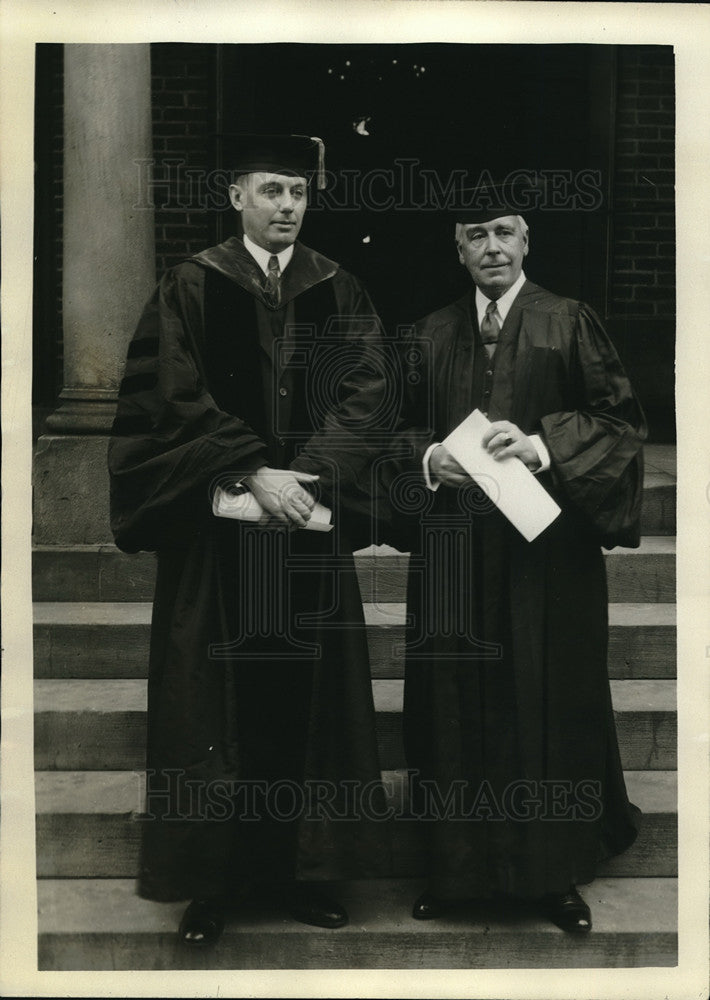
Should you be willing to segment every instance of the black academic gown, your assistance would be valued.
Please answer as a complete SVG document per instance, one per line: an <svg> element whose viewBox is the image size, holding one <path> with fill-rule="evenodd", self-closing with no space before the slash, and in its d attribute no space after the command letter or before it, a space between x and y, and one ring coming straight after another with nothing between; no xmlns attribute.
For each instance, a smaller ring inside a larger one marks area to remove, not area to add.
<svg viewBox="0 0 710 1000"><path fill-rule="evenodd" d="M430 888L443 898L487 897L498 892L532 898L592 880L598 860L624 850L635 838L639 812L627 802L607 679L607 588L601 546L638 546L644 418L617 356L592 310L526 282L506 317L492 364L481 345L472 293L418 323L403 351L407 392L404 429L397 439L409 456L398 461L393 493L408 500L400 505L405 531L395 543L410 550L404 725L408 765L415 774L412 802L428 835ZM551 470L538 478L563 509L559 519L529 544L475 485L431 493L422 489L421 460L429 443L440 441L477 406L492 420L509 419L528 434L540 433L551 455Z"/></svg>
<svg viewBox="0 0 710 1000"><path fill-rule="evenodd" d="M357 280L328 259L298 243L283 275L281 308L271 311L262 294L262 274L240 240L232 239L169 270L146 307L130 346L109 453L112 525L117 545L126 551L155 550L158 562L149 669L146 815L143 822L139 893L161 901L235 892L254 882L280 882L297 876L314 878L376 875L388 872L388 850L381 827L359 818L352 790L380 781L363 614L351 549L366 542L343 499L357 493L368 449L367 433L360 433L361 418L381 401L384 385L374 358L381 334L373 306ZM336 529L331 533L264 528L212 516L213 487L233 482L263 464L318 473L321 499L333 508ZM337 355L349 358L347 375L337 374Z"/></svg>

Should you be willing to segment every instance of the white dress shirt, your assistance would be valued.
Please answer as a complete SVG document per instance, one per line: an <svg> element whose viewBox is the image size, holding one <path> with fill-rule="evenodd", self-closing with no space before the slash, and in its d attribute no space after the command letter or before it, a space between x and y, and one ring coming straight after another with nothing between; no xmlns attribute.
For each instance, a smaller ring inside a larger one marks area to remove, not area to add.
<svg viewBox="0 0 710 1000"><path fill-rule="evenodd" d="M525 274L522 270L516 282L495 302L501 328L515 299L526 280ZM534 471L535 475L550 469L550 457L547 448L539 435L530 435L529 439L538 454L540 464ZM432 480L429 467L429 459L434 449L439 446L439 442L434 442L426 451L423 458L423 471L427 487L435 492L441 484ZM490 301L476 286L475 301L479 328Z"/></svg>
<svg viewBox="0 0 710 1000"><path fill-rule="evenodd" d="M514 300L518 294L526 280L525 274L522 270L516 282L496 301L496 310L498 314L501 327L503 325ZM480 288L476 287L475 295L475 299L479 328L490 301L482 292Z"/></svg>
<svg viewBox="0 0 710 1000"><path fill-rule="evenodd" d="M252 241L245 233L243 239L244 245L264 273L264 275L268 275L268 264L272 254ZM295 247L291 244L279 253L275 255L278 259L280 272L282 273L290 261Z"/></svg>

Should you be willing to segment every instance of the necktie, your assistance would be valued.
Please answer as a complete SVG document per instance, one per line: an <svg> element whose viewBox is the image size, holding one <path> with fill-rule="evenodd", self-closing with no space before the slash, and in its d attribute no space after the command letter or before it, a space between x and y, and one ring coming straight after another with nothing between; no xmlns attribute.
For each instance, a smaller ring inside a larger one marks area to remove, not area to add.
<svg viewBox="0 0 710 1000"><path fill-rule="evenodd" d="M268 270L264 282L264 291L267 302L271 307L275 309L279 307L281 299L280 276L280 269L278 259L276 255L271 255L268 264Z"/></svg>
<svg viewBox="0 0 710 1000"><path fill-rule="evenodd" d="M485 314L481 322L480 327L481 338L483 342L489 357L492 357L495 351L500 331L500 325L496 313L497 309L496 302L491 301L486 308Z"/></svg>

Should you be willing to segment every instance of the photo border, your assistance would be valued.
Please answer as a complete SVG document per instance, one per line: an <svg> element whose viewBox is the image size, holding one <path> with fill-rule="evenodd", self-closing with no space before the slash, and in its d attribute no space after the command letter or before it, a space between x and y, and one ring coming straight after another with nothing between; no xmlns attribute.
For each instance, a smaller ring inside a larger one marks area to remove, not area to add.
<svg viewBox="0 0 710 1000"><path fill-rule="evenodd" d="M704 328L710 255L710 214L707 208L710 105L710 7L705 4L551 3L463 0L319 0L309 3L274 1L267 10L245 0L92 0L4 0L0 12L0 187L2 202L2 327L3 331L2 438L3 499L2 632L4 649L0 887L1 987L5 996L351 996L540 998L703 997L708 995L708 761L710 543L710 470L708 459L710 340ZM679 966L674 969L429 970L84 972L37 972L34 796L33 779L31 531L31 411L33 208L34 45L38 42L265 42L403 42L673 44L676 54L678 291L676 380L678 444L678 579Z"/></svg>

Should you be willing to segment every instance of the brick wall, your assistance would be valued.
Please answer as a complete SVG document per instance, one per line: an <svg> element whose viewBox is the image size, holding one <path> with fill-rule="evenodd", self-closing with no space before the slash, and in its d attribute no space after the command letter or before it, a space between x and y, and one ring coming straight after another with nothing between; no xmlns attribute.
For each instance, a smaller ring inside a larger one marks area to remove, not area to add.
<svg viewBox="0 0 710 1000"><path fill-rule="evenodd" d="M210 167L216 118L214 46L198 44L155 44L151 46L153 137L154 162L152 184L153 201L155 205L157 276L161 277L166 269L192 253L202 250L213 242L214 228L213 212L205 204L205 176Z"/></svg>
<svg viewBox="0 0 710 1000"><path fill-rule="evenodd" d="M674 66L671 48L658 46L619 46L617 53L617 104L612 245L611 308L615 315L673 317L675 308L674 127ZM216 128L215 49L210 45L156 44L152 46L154 146L153 191L156 208L156 248L158 277L174 263L212 243L216 236L214 211L204 204L206 195L204 176L211 166L213 134Z"/></svg>
<svg viewBox="0 0 710 1000"><path fill-rule="evenodd" d="M674 159L674 69L671 49L659 46L622 46L617 49L617 96L611 284L611 331L632 365L649 364L648 384L665 398L673 389L658 385L658 373L667 356L654 360L653 350L661 351L660 334L669 342L662 350L671 355L675 304L673 179ZM157 268L159 278L166 268L216 241L216 211L205 203L204 173L210 169L218 113L216 47L202 44L154 44L152 48L152 96L154 131L153 201L155 205ZM61 319L63 95L62 45L42 45L38 46L37 133L37 269L35 275L35 368L33 398L38 407L53 408L61 381L62 357ZM640 344L634 329L643 318L646 339Z"/></svg>
<svg viewBox="0 0 710 1000"><path fill-rule="evenodd" d="M617 76L617 118L614 179L612 309L617 314L673 318L675 310L674 130L675 115L673 54L670 48L657 46L621 46L618 51Z"/></svg>

